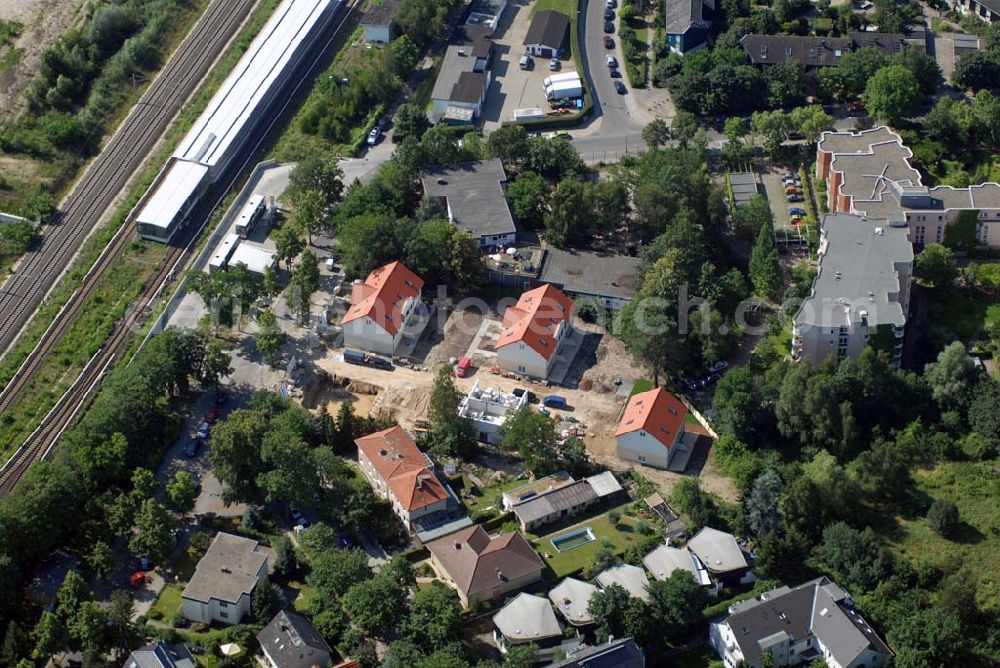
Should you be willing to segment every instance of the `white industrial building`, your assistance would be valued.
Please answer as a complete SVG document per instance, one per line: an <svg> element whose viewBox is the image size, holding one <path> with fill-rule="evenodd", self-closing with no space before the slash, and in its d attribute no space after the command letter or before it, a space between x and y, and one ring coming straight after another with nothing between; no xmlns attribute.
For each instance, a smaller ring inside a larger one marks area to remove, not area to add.
<svg viewBox="0 0 1000 668"><path fill-rule="evenodd" d="M251 44L158 176L152 191L137 217L139 237L156 241L167 242L188 217L204 190L224 172L283 89L340 5L340 0L284 0Z"/></svg>
<svg viewBox="0 0 1000 668"><path fill-rule="evenodd" d="M477 380L470 392L462 401L458 410L459 415L471 421L477 432L478 440L496 445L500 443L502 439L500 431L508 416L526 404L526 393L519 396L493 388L481 388Z"/></svg>

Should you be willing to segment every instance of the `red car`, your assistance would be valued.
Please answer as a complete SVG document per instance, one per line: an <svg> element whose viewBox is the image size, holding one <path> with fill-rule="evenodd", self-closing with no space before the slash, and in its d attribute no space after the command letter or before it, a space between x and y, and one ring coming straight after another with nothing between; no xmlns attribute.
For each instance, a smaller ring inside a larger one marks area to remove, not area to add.
<svg viewBox="0 0 1000 668"><path fill-rule="evenodd" d="M456 377L463 378L467 376L471 367L471 360L467 357L462 357L459 361L456 367Z"/></svg>
<svg viewBox="0 0 1000 668"><path fill-rule="evenodd" d="M609 35L604 35L604 47L607 49L614 49L614 42L613 38Z"/></svg>

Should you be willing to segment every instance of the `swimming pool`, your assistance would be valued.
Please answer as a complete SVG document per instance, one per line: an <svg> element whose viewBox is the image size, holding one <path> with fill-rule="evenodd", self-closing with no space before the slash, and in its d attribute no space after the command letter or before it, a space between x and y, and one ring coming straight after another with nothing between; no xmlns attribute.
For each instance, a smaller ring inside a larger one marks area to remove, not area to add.
<svg viewBox="0 0 1000 668"><path fill-rule="evenodd" d="M560 552L575 548L586 544L595 540L595 536L590 527L583 527L557 537L550 540L556 550Z"/></svg>

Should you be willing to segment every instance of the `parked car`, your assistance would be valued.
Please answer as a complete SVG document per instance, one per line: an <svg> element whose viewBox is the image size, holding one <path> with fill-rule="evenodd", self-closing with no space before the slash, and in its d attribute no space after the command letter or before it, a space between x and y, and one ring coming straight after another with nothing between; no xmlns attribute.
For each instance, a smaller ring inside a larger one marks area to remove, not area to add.
<svg viewBox="0 0 1000 668"><path fill-rule="evenodd" d="M794 179L798 177L795 174L791 173L786 173L781 175L781 177L780 177L782 181L789 179Z"/></svg>
<svg viewBox="0 0 1000 668"><path fill-rule="evenodd" d="M786 196L786 200L791 203L798 202L803 202L804 198L802 194L793 193Z"/></svg>
<svg viewBox="0 0 1000 668"><path fill-rule="evenodd" d="M606 0L605 5L606 9L613 9L617 6L616 0Z"/></svg>
<svg viewBox="0 0 1000 668"><path fill-rule="evenodd" d="M618 63L614 55L606 55L606 63L609 68L618 68Z"/></svg>
<svg viewBox="0 0 1000 668"><path fill-rule="evenodd" d="M202 422L197 431L197 437L201 439L208 439L210 431L210 425L206 422Z"/></svg>
<svg viewBox="0 0 1000 668"><path fill-rule="evenodd" d="M801 225L802 221L802 218L798 217L794 217L790 219L790 224L793 226L797 226Z"/></svg>
<svg viewBox="0 0 1000 668"><path fill-rule="evenodd" d="M791 207L787 210L789 214L795 216L804 216L808 214L803 208L799 207Z"/></svg>
<svg viewBox="0 0 1000 668"><path fill-rule="evenodd" d="M613 49L615 45L614 39L609 35L604 35L604 47L607 49Z"/></svg>
<svg viewBox="0 0 1000 668"><path fill-rule="evenodd" d="M624 84L621 81L617 80L614 83L616 91L618 94L622 95L626 94L627 90Z"/></svg>
<svg viewBox="0 0 1000 668"><path fill-rule="evenodd" d="M801 187L801 180L797 179L791 179L783 180L783 185L787 187L788 186L792 186Z"/></svg>
<svg viewBox="0 0 1000 668"><path fill-rule="evenodd" d="M615 17L615 12L611 9L606 9L604 13L604 19L607 21L613 21Z"/></svg>
<svg viewBox="0 0 1000 668"><path fill-rule="evenodd" d="M466 357L462 357L458 362L456 366L456 376L460 378L465 378L468 374L470 370L471 366L471 362L470 358Z"/></svg>
<svg viewBox="0 0 1000 668"><path fill-rule="evenodd" d="M710 367L710 371L714 373L718 373L728 368L729 365L727 361L723 360L717 362Z"/></svg>
<svg viewBox="0 0 1000 668"><path fill-rule="evenodd" d="M384 370L393 370L393 365L388 360L365 352L353 349L344 349L344 361L348 363L376 368Z"/></svg>
<svg viewBox="0 0 1000 668"><path fill-rule="evenodd" d="M533 64L533 61L531 57L527 55L523 55L519 60L519 67L523 70L527 70L531 68Z"/></svg>
<svg viewBox="0 0 1000 668"><path fill-rule="evenodd" d="M792 185L786 185L785 190L786 194L796 193L800 194L802 193L802 189L800 186Z"/></svg>
<svg viewBox="0 0 1000 668"><path fill-rule="evenodd" d="M531 391L520 388L515 388L512 392L513 395L518 397L522 396L526 396L526 401L529 403L535 403L537 398L535 394Z"/></svg>
<svg viewBox="0 0 1000 668"><path fill-rule="evenodd" d="M201 442L199 438L194 438L189 441L184 450L185 457L192 458L196 457L199 451Z"/></svg>
<svg viewBox="0 0 1000 668"><path fill-rule="evenodd" d="M548 395L543 400L543 405L547 407L556 408L566 408L567 404L566 398L560 395Z"/></svg>
<svg viewBox="0 0 1000 668"><path fill-rule="evenodd" d="M557 71L561 69L561 64L560 60L556 58L553 58L549 60L548 69L551 71Z"/></svg>
<svg viewBox="0 0 1000 668"><path fill-rule="evenodd" d="M614 33L615 29L614 22L606 20L603 28L604 32L610 34Z"/></svg>
<svg viewBox="0 0 1000 668"><path fill-rule="evenodd" d="M611 69L609 73L610 77L616 79L621 77L622 76L620 70L616 69Z"/></svg>
<svg viewBox="0 0 1000 668"><path fill-rule="evenodd" d="M682 387L687 390L691 392L695 392L699 389L697 380L689 377L688 378L684 378L681 382Z"/></svg>
<svg viewBox="0 0 1000 668"><path fill-rule="evenodd" d="M718 375L714 374L709 374L699 379L698 384L703 389L714 383L718 380Z"/></svg>
<svg viewBox="0 0 1000 668"><path fill-rule="evenodd" d="M367 142L368 146L375 146L378 142L382 135L382 130L377 124L369 133L367 137Z"/></svg>

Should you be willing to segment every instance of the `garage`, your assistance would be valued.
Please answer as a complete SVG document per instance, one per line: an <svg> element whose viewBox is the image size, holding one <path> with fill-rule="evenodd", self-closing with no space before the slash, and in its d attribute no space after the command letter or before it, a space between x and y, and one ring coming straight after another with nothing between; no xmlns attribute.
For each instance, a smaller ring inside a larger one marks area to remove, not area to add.
<svg viewBox="0 0 1000 668"><path fill-rule="evenodd" d="M524 50L526 54L544 58L558 57L564 44L569 28L569 20L567 16L552 10L544 10L535 13L523 42Z"/></svg>

